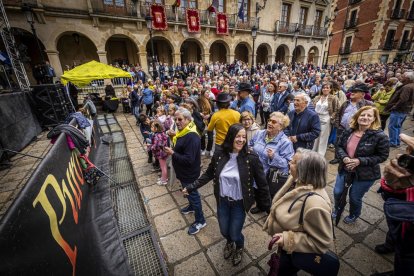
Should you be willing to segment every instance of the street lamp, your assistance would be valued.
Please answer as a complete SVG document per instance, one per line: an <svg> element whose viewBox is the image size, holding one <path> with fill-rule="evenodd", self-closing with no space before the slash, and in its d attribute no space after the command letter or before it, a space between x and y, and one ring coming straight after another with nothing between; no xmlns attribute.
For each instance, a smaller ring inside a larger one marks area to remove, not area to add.
<svg viewBox="0 0 414 276"><path fill-rule="evenodd" d="M326 69L328 65L329 49L330 45L330 41L331 41L333 37L333 33L331 33L333 32L329 33L328 37L327 50L327 54L325 64L324 66L325 68Z"/></svg>
<svg viewBox="0 0 414 276"><path fill-rule="evenodd" d="M155 79L156 69L155 63L154 48L152 36L152 20L153 18L149 15L148 14L145 18L146 24L149 31L150 36L151 48L151 60L153 69L153 73L152 78Z"/></svg>
<svg viewBox="0 0 414 276"><path fill-rule="evenodd" d="M297 47L297 43L298 35L300 31L299 26L297 26L294 32L295 45L294 48L292 55L292 71L296 70L295 69L295 62L294 62L297 50L296 47Z"/></svg>
<svg viewBox="0 0 414 276"><path fill-rule="evenodd" d="M29 5L24 3L21 9L25 15L26 17L27 22L29 23L31 27L32 33L36 41L37 46L39 51L42 64L43 66L45 63L45 61L42 49L41 48L40 43L37 36L35 27L34 26L35 21L34 19L33 8Z"/></svg>
<svg viewBox="0 0 414 276"><path fill-rule="evenodd" d="M255 49L255 40L257 36L257 27L254 25L252 28L251 32L252 32L253 43L252 56L251 74L253 77L254 69L254 65Z"/></svg>

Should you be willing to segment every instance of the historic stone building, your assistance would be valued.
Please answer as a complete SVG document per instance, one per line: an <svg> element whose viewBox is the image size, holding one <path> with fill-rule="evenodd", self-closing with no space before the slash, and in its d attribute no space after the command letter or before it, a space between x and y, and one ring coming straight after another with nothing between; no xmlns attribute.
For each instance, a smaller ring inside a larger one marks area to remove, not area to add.
<svg viewBox="0 0 414 276"><path fill-rule="evenodd" d="M212 1L202 0L181 0L181 6L177 8L172 7L176 0L148 0L144 1L132 0L74 0L70 1L48 0L30 0L35 17L35 29L46 58L60 75L66 67L94 60L110 64L117 63L140 64L147 71L151 54L151 46L149 33L145 20L151 3L158 3L165 6L168 29L164 31L153 31L154 55L158 61L168 63L201 62L233 62L235 58L251 64L254 43L255 63L271 63L275 61L290 62L292 59L305 62L310 61L321 66L326 52L324 46L327 35L326 25L330 10L328 0L219 0L219 11L227 15L229 31L228 35L216 35L216 15L207 11ZM10 24L16 32L17 40L25 49L32 65L40 61L36 44L25 16L21 9L22 4L28 1L10 0L3 0ZM194 34L187 31L185 12L186 7L197 8L200 12L201 32ZM255 25L258 29L257 36L253 44L252 29ZM244 20L240 19L240 7L243 3L242 11Z"/></svg>
<svg viewBox="0 0 414 276"><path fill-rule="evenodd" d="M340 62L355 62L368 63L402 61L412 60L412 45L414 21L414 0L336 0L333 5L335 17L332 28L332 33L329 50L329 64Z"/></svg>

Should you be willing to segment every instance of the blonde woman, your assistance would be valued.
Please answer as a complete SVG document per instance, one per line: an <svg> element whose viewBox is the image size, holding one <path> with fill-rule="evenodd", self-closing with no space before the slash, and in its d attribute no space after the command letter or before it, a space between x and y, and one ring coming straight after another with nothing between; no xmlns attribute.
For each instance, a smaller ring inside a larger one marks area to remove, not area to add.
<svg viewBox="0 0 414 276"><path fill-rule="evenodd" d="M321 131L319 137L314 141L313 151L317 152L323 156L325 156L326 151L328 144L328 139L330 134L331 128L331 122L333 122L337 113L339 109L339 101L337 97L332 94L332 85L330 82L322 85L322 89L319 95L313 99L313 103L315 110L319 117L321 126Z"/></svg>
<svg viewBox="0 0 414 276"><path fill-rule="evenodd" d="M353 116L350 122L350 129L344 131L337 144L336 151L336 155L339 161L338 173L334 189L335 209L332 216L336 218L336 211L339 206L340 199L344 189L346 177L352 184L349 193L350 202L349 215L344 219L344 223L349 224L354 223L361 213L362 205L362 198L378 178L379 180L381 176L380 165L378 165L388 159L389 151L389 138L381 129L379 113L377 107L366 106L359 109Z"/></svg>
<svg viewBox="0 0 414 276"><path fill-rule="evenodd" d="M241 113L240 122L244 127L246 131L247 142L247 144L259 129L260 131L260 128L258 124L255 121L254 117L252 113L248 111L244 111Z"/></svg>

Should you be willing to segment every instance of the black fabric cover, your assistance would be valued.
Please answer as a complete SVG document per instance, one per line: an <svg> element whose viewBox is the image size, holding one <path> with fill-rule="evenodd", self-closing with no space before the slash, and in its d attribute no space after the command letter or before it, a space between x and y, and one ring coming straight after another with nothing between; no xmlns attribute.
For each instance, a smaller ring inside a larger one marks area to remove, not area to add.
<svg viewBox="0 0 414 276"><path fill-rule="evenodd" d="M16 151L20 151L31 142L33 138L37 136L41 131L40 125L29 103L30 99L28 93L24 92L15 92L17 93L0 94L0 147L7 148Z"/></svg>

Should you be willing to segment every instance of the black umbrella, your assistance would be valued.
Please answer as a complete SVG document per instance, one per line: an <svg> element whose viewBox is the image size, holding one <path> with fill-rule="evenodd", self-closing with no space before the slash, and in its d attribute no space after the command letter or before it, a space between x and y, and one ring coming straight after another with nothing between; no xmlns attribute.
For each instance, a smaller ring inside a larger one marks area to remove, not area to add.
<svg viewBox="0 0 414 276"><path fill-rule="evenodd" d="M346 172L345 178L345 182L344 189L342 193L340 198L339 205L336 211L335 225L337 226L341 218L341 216L344 210L347 203L347 197L349 189L351 186L355 176L355 173L353 172Z"/></svg>

